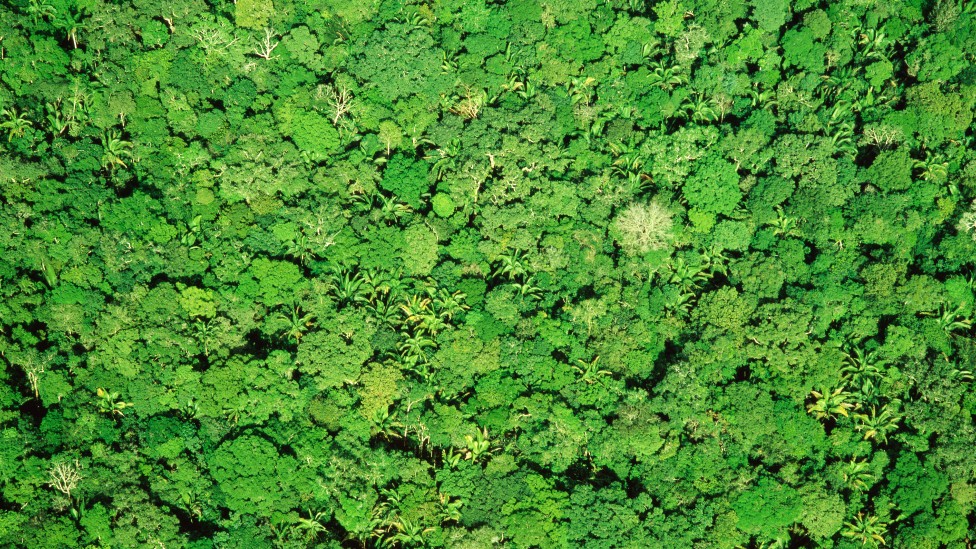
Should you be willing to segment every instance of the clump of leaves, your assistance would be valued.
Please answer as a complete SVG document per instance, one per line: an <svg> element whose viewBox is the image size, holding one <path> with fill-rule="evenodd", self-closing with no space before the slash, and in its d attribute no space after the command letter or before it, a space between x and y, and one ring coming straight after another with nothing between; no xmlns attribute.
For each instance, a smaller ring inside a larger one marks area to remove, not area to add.
<svg viewBox="0 0 976 549"><path fill-rule="evenodd" d="M829 420L834 418L838 415L849 417L848 411L855 406L849 402L850 394L841 387L834 390L823 389L819 391L814 390L809 393L814 397L814 402L807 406L807 411L818 419L824 419Z"/></svg>
<svg viewBox="0 0 976 549"><path fill-rule="evenodd" d="M100 412L114 417L119 416L124 416L123 410L128 407L132 407L133 403L129 402L125 402L120 399L119 393L109 391L99 387L96 392L97 400L96 404Z"/></svg>

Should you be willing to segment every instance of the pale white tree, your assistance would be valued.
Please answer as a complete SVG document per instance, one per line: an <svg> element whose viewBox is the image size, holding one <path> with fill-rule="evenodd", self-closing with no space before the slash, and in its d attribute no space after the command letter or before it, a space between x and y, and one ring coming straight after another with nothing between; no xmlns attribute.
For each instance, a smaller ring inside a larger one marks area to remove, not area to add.
<svg viewBox="0 0 976 549"><path fill-rule="evenodd" d="M648 204L632 204L626 207L615 219L612 226L617 241L624 252L630 255L640 255L652 250L660 250L666 248L671 240L671 233L673 226L672 214L667 208L656 201L652 201Z"/></svg>
<svg viewBox="0 0 976 549"><path fill-rule="evenodd" d="M976 241L976 202L975 200L969 211L962 215L957 225L958 232L970 234Z"/></svg>
<svg viewBox="0 0 976 549"><path fill-rule="evenodd" d="M49 472L50 479L48 483L50 486L61 492L70 499L72 491L76 489L79 483L83 478L80 472L81 468L79 463L76 459L74 462L64 461L56 463Z"/></svg>

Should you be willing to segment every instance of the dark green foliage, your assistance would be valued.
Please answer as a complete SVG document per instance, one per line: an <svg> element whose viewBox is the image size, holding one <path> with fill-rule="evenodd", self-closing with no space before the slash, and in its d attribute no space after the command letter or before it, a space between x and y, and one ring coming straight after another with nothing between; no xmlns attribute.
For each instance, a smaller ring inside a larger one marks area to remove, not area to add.
<svg viewBox="0 0 976 549"><path fill-rule="evenodd" d="M739 177L733 164L715 157L709 157L707 161L701 162L692 176L688 178L683 187L682 191L689 205L705 212L727 215L731 214L740 200Z"/></svg>
<svg viewBox="0 0 976 549"><path fill-rule="evenodd" d="M0 539L2 547L268 547L389 548L970 547L976 540L976 209L976 65L976 8L968 1L654 0L511 1L275 0L128 2L21 0L0 6Z"/></svg>
<svg viewBox="0 0 976 549"><path fill-rule="evenodd" d="M385 190L404 200L408 205L416 209L421 208L421 195L427 192L430 188L427 176L429 168L426 162L416 160L405 155L397 153L391 158L384 169L380 185Z"/></svg>

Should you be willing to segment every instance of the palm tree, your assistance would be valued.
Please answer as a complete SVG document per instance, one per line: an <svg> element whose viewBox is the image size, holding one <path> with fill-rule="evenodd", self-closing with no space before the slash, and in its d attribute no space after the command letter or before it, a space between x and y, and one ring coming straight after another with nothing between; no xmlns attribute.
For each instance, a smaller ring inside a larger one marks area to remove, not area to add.
<svg viewBox="0 0 976 549"><path fill-rule="evenodd" d="M667 283L676 285L681 288L684 292L692 293L699 288L701 283L707 281L711 276L701 268L701 265L693 265L687 262L684 258L680 256L667 265L671 275L666 279Z"/></svg>
<svg viewBox="0 0 976 549"><path fill-rule="evenodd" d="M839 415L849 417L848 411L855 406L847 401L850 394L841 387L834 390L811 391L811 395L815 398L815 402L807 406L808 413L815 415L819 419L832 419Z"/></svg>
<svg viewBox="0 0 976 549"><path fill-rule="evenodd" d="M768 110L778 105L775 90L760 90L758 84L754 84L754 88L750 90L751 104L755 109L755 107Z"/></svg>
<svg viewBox="0 0 976 549"><path fill-rule="evenodd" d="M972 328L973 322L971 317L972 313L968 309L965 303L961 303L957 308L951 309L943 303L937 311L919 313L921 316L936 317L940 327L947 332L951 333L957 331L967 331Z"/></svg>
<svg viewBox="0 0 976 549"><path fill-rule="evenodd" d="M370 294L368 298L370 303L388 297L399 298L404 285L401 267L390 272L379 270L366 269L362 271L361 275L363 282L369 289Z"/></svg>
<svg viewBox="0 0 976 549"><path fill-rule="evenodd" d="M627 180L630 190L634 195L638 195L648 190L652 181L651 176L647 175L644 170L645 160L640 150L636 150L626 145L610 145L616 156L610 168L610 173L615 176L618 176Z"/></svg>
<svg viewBox="0 0 976 549"><path fill-rule="evenodd" d="M28 119L25 114L20 112L13 106L0 112L6 120L0 124L0 128L8 129L8 143L15 137L20 137L24 135L27 129L33 126L33 122Z"/></svg>
<svg viewBox="0 0 976 549"><path fill-rule="evenodd" d="M295 305L289 316L279 312L275 317L285 324L284 333L294 339L296 344L300 343L300 339L307 330L307 328L313 326L314 315L308 314L303 314L299 305Z"/></svg>
<svg viewBox="0 0 976 549"><path fill-rule="evenodd" d="M942 154L926 151L926 155L924 160L916 160L914 163L914 168L920 170L920 177L927 181L942 181L947 177L949 163Z"/></svg>
<svg viewBox="0 0 976 549"><path fill-rule="evenodd" d="M874 474L870 471L868 462L865 460L858 461L853 457L847 465L843 474L844 481L851 490L861 492L867 490L874 480Z"/></svg>
<svg viewBox="0 0 976 549"><path fill-rule="evenodd" d="M36 25L39 18L52 18L56 13L55 8L49 4L36 0L30 0L25 11L31 18L31 22Z"/></svg>
<svg viewBox="0 0 976 549"><path fill-rule="evenodd" d="M124 416L123 409L133 406L133 403L129 403L119 400L120 396L119 393L108 391L99 387L96 391L96 395L99 399L97 403L99 411L114 417L119 416Z"/></svg>
<svg viewBox="0 0 976 549"><path fill-rule="evenodd" d="M422 336L415 336L406 339L397 346L404 364L410 369L416 371L418 365L425 365L430 361L425 350L436 346L433 340ZM428 377L430 373L426 367L419 369L418 373L424 377Z"/></svg>
<svg viewBox="0 0 976 549"><path fill-rule="evenodd" d="M328 520L328 516L323 512L317 512L314 515L308 510L309 518L300 517L295 525L296 529L303 532L306 544L312 542L321 534L328 532L328 527L322 523Z"/></svg>
<svg viewBox="0 0 976 549"><path fill-rule="evenodd" d="M213 326L211 320L205 321L198 318L194 324L194 334L200 344L203 345L205 356L209 356L209 347L213 333Z"/></svg>
<svg viewBox="0 0 976 549"><path fill-rule="evenodd" d="M453 171L457 169L457 158L460 154L461 150L461 144L460 139L454 138L444 147L440 147L436 149L436 155L427 155L424 160L433 161L431 170L435 177L435 182L442 180L449 171Z"/></svg>
<svg viewBox="0 0 976 549"><path fill-rule="evenodd" d="M800 236L798 229L798 222L797 218L785 214L781 205L777 205L775 209L777 213L777 218L767 223L773 228L773 232L775 236L790 237L796 237Z"/></svg>
<svg viewBox="0 0 976 549"><path fill-rule="evenodd" d="M411 323L418 327L431 313L431 302L429 298L420 296L415 294L405 299L400 308L405 316L404 324L410 325Z"/></svg>
<svg viewBox="0 0 976 549"><path fill-rule="evenodd" d="M464 435L466 445L464 455L464 459L469 459L473 462L477 461L480 457L492 451L491 444L487 428L480 430L476 430L474 436L470 435Z"/></svg>
<svg viewBox="0 0 976 549"><path fill-rule="evenodd" d="M856 540L861 542L861 545L876 549L881 545L887 545L883 536L886 533L889 523L885 520L873 515L865 516L863 512L859 512L853 521L846 523L847 528L841 532L842 536Z"/></svg>
<svg viewBox="0 0 976 549"><path fill-rule="evenodd" d="M687 80L682 73L682 67L679 65L667 66L662 62L657 62L652 65L648 79L652 85L660 87L663 90L671 90L676 86L684 84Z"/></svg>
<svg viewBox="0 0 976 549"><path fill-rule="evenodd" d="M886 39L886 36L883 30L873 29L862 29L856 26L853 30L859 49L858 54L864 59L882 59L887 58L887 52L892 42Z"/></svg>
<svg viewBox="0 0 976 549"><path fill-rule="evenodd" d="M588 362L581 359L578 360L579 366L574 366L574 369L581 374L580 380L588 384L593 384L599 381L600 377L613 375L609 370L601 370L597 365L600 357L596 356L592 361Z"/></svg>
<svg viewBox="0 0 976 549"><path fill-rule="evenodd" d="M377 192L381 207L380 212L381 218L388 224L395 223L399 223L402 217L412 212L412 208L408 205L399 201L395 195L389 197Z"/></svg>
<svg viewBox="0 0 976 549"><path fill-rule="evenodd" d="M460 509L463 505L462 500L451 500L451 496L438 492L439 500L439 514L441 522L458 522L461 517Z"/></svg>
<svg viewBox="0 0 976 549"><path fill-rule="evenodd" d="M78 31L84 27L82 20L85 15L85 8L82 7L75 10L66 9L53 14L51 18L51 24L64 33L66 39L70 40L74 48L78 49Z"/></svg>
<svg viewBox="0 0 976 549"><path fill-rule="evenodd" d="M306 266L310 258L318 255L313 251L308 237L304 234L300 234L287 243L285 253L295 259L297 259L302 266Z"/></svg>
<svg viewBox="0 0 976 549"><path fill-rule="evenodd" d="M370 419L371 424L371 436L379 436L387 440L391 440L394 438L405 438L405 429L404 424L398 420L399 411L395 410L391 412L385 407L375 411Z"/></svg>
<svg viewBox="0 0 976 549"><path fill-rule="evenodd" d="M371 299L366 308L375 319L379 320L391 325L396 325L398 316L401 311L399 307L394 304L395 297L382 295Z"/></svg>
<svg viewBox="0 0 976 549"><path fill-rule="evenodd" d="M350 268L340 266L333 269L332 280L328 286L330 291L335 295L339 302L339 305L343 306L364 301L366 298L366 290L363 279L361 274Z"/></svg>
<svg viewBox="0 0 976 549"><path fill-rule="evenodd" d="M855 430L864 432L864 440L873 439L883 444L887 443L887 437L889 433L896 430L902 417L896 413L901 401L895 400L890 403L881 407L880 414L875 406L871 407L870 414L856 414L852 417L859 423L855 426ZM889 407L897 409L893 413Z"/></svg>
<svg viewBox="0 0 976 549"><path fill-rule="evenodd" d="M101 161L103 169L113 172L116 168L120 166L124 168L128 167L124 160L133 158L132 151L132 143L128 141L121 139L121 133L113 130L105 133L102 138L102 143L104 150Z"/></svg>
<svg viewBox="0 0 976 549"><path fill-rule="evenodd" d="M842 381L853 390L858 401L865 404L876 404L879 396L879 389L883 380L885 379L886 373L883 369L884 361L878 358L876 350L865 354L860 348L855 347L851 352L845 354L845 358L841 369Z"/></svg>
<svg viewBox="0 0 976 549"><path fill-rule="evenodd" d="M533 281L533 277L529 276L524 282L513 282L512 285L516 292L522 302L527 298L532 299L541 299L542 289L534 285Z"/></svg>
<svg viewBox="0 0 976 549"><path fill-rule="evenodd" d="M830 142L834 149L834 153L846 155L852 159L856 157L858 150L854 142L853 124L846 122L837 126L830 138Z"/></svg>
<svg viewBox="0 0 976 549"><path fill-rule="evenodd" d="M502 275L511 280L528 273L522 263L524 256L522 252L516 249L507 255L499 257L501 264L491 275L492 278Z"/></svg>
<svg viewBox="0 0 976 549"><path fill-rule="evenodd" d="M436 529L432 527L424 527L405 518L401 517L391 523L399 532L392 538L406 546L422 546L426 544L426 535Z"/></svg>
<svg viewBox="0 0 976 549"><path fill-rule="evenodd" d="M462 291L449 292L445 289L440 289L436 290L432 287L427 287L426 291L431 300L432 309L437 312L438 316L445 320L452 320L455 315L471 308L462 302L467 296Z"/></svg>
<svg viewBox="0 0 976 549"><path fill-rule="evenodd" d="M884 361L878 357L877 351L873 351L866 353L858 347L854 347L851 351L845 354L844 364L841 369L842 376L844 381L854 386L859 386L865 379L875 379L880 377L884 374L880 368L884 365Z"/></svg>
<svg viewBox="0 0 976 549"><path fill-rule="evenodd" d="M693 303L692 303L696 296L693 292L685 291L675 286L665 288L663 292L664 300L664 306L668 317L672 317L675 313L686 317L690 313Z"/></svg>
<svg viewBox="0 0 976 549"><path fill-rule="evenodd" d="M718 116L713 107L712 102L704 97L704 94L699 93L694 98L688 97L682 103L677 114L681 118L686 118L696 123L710 122L718 120Z"/></svg>

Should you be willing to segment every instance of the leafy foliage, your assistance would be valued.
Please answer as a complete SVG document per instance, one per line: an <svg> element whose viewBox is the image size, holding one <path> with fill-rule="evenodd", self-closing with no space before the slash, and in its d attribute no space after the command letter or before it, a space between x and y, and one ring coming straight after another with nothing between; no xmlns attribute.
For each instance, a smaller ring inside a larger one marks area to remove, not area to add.
<svg viewBox="0 0 976 549"><path fill-rule="evenodd" d="M966 1L477 0L175 1L25 0L0 4L0 481L0 547L833 547L970 547L976 539L976 331L976 66L976 9Z"/></svg>

